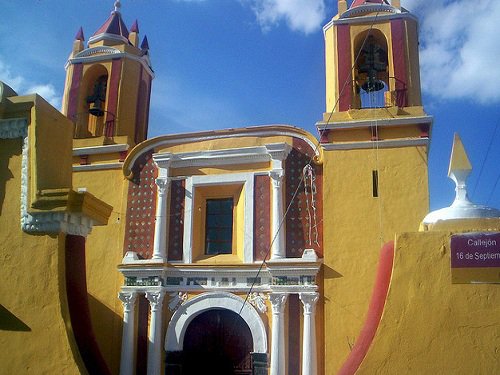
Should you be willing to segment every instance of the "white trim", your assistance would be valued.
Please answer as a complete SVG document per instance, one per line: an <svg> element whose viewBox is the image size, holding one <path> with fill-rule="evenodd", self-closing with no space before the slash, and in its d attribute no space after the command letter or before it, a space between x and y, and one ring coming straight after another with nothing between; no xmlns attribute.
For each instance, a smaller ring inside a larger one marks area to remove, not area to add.
<svg viewBox="0 0 500 375"><path fill-rule="evenodd" d="M135 61L140 62L151 77L154 78L154 73L151 67L151 63L147 54L140 56L125 52L109 47L92 47L84 50L73 57L68 59L65 65L65 69L68 69L69 65L73 65L79 63L92 63L102 61L108 61L112 59L124 58L128 58ZM110 49L105 55L102 48ZM91 52L96 51L93 53Z"/></svg>
<svg viewBox="0 0 500 375"><path fill-rule="evenodd" d="M433 116L419 116L415 117L401 117L395 118L373 119L354 120L348 121L337 121L328 123L324 122L317 122L316 126L318 130L352 129L361 128L368 128L377 125L378 127L382 126L389 127L396 126L409 125L432 124L433 120Z"/></svg>
<svg viewBox="0 0 500 375"><path fill-rule="evenodd" d="M101 170L116 169L120 169L124 166L122 162L117 162L119 163L103 163L97 164L79 165L75 165L72 167L74 172L79 171L84 171Z"/></svg>
<svg viewBox="0 0 500 375"><path fill-rule="evenodd" d="M105 39L110 40L123 42L128 45L130 41L126 38L124 36L110 33L100 33L89 38L88 44L90 45L90 44L98 42Z"/></svg>
<svg viewBox="0 0 500 375"><path fill-rule="evenodd" d="M127 144L116 144L112 145L96 146L87 147L73 148L73 156L88 155L101 154L105 154L121 152L128 150L130 146Z"/></svg>
<svg viewBox="0 0 500 375"><path fill-rule="evenodd" d="M253 230L254 212L253 208L254 202L254 173L234 173L227 174L191 176L186 179L185 187L186 193L185 197L184 220L183 255L183 259L184 263L192 263L193 223L194 208L195 192L197 187L215 185L225 185L239 183L243 184L244 192L244 209L245 213L244 232L245 237L244 241L244 263L253 263Z"/></svg>
<svg viewBox="0 0 500 375"><path fill-rule="evenodd" d="M247 303L240 297L236 295L224 292L218 292L214 293L204 293L189 300L183 303L173 315L168 325L165 341L165 351L181 351L183 347L185 333L189 325L194 318L203 312L218 308L229 310L239 314L246 323L251 331L253 342L253 352L262 353L267 353L267 335L265 325L254 307Z"/></svg>
<svg viewBox="0 0 500 375"><path fill-rule="evenodd" d="M178 168L187 167L202 167L220 165L233 165L266 162L270 161L272 157L272 152L266 147L270 145L265 146L247 147L235 149L229 149L213 150L189 152L176 154L153 154L153 160L160 166L165 162L170 162L170 167ZM291 148L287 143L278 143L271 146L279 146L286 145Z"/></svg>
<svg viewBox="0 0 500 375"><path fill-rule="evenodd" d="M236 131L234 133L226 134L212 134L204 136L188 136L182 137L182 135L165 139L159 139L155 142L148 144L148 148L144 152L154 149L161 146L176 145L191 143L195 143L212 140L241 137L254 137L285 136L294 137L305 141L311 148L319 158L320 154L318 145L314 143L308 138L291 130L289 131L264 130L250 133L246 133L242 134ZM135 162L142 154L142 151L133 156L130 161L129 165L133 166Z"/></svg>
<svg viewBox="0 0 500 375"><path fill-rule="evenodd" d="M429 146L429 140L428 136L423 138L390 140L370 141L355 142L337 143L333 143L321 144L321 146L325 151L340 150L364 149L381 148L403 147L420 146Z"/></svg>
<svg viewBox="0 0 500 375"><path fill-rule="evenodd" d="M400 13L394 13L384 12L375 16L367 16L348 18L337 18L339 19L332 18L328 23L323 26L323 34L325 35L326 31L330 28L335 25L348 24L370 24L376 22L385 22L392 19L410 19L414 21L418 22L418 18L414 15L405 10L406 11L400 11Z"/></svg>

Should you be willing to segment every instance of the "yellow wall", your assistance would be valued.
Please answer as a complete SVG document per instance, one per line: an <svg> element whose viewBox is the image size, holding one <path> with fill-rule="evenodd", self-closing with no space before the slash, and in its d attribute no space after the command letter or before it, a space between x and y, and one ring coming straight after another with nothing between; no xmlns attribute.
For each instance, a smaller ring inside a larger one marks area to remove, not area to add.
<svg viewBox="0 0 500 375"><path fill-rule="evenodd" d="M9 374L75 374L86 373L78 353L70 325L66 296L64 265L64 235L32 235L22 232L20 226L21 157L22 138L9 140L0 140L0 159L5 165L1 168L0 183L0 225L2 236L0 243L0 272L3 281L0 285L0 347L4 348L0 352L1 373Z"/></svg>
<svg viewBox="0 0 500 375"><path fill-rule="evenodd" d="M325 374L334 374L346 358L362 326L373 284L381 245L387 241L392 240L395 232L417 230L421 220L428 211L427 170L427 159L425 147L404 147L395 149L335 151L325 151L323 169L324 182L323 186L324 206L324 288L325 349ZM372 197L372 170L378 170L379 180L379 198Z"/></svg>
<svg viewBox="0 0 500 375"><path fill-rule="evenodd" d="M73 184L75 188L85 187L97 197L113 207L107 226L103 227L94 227L86 242L86 257L87 285L89 296L89 305L91 313L91 319L97 341L103 355L109 367L113 373L118 373L121 342L122 318L123 310L121 302L117 297L120 288L123 284L123 278L116 268L121 263L123 256L124 232L126 220L126 209L128 186L129 181L124 179L121 169L95 171L75 172L73 176Z"/></svg>
<svg viewBox="0 0 500 375"><path fill-rule="evenodd" d="M500 367L500 290L497 284L452 284L450 262L450 232L426 232L424 233L404 233L396 236L393 272L384 313L372 345L357 374L373 374L375 368L379 374L497 374ZM497 220L495 230L500 230ZM455 226L455 231L461 226Z"/></svg>

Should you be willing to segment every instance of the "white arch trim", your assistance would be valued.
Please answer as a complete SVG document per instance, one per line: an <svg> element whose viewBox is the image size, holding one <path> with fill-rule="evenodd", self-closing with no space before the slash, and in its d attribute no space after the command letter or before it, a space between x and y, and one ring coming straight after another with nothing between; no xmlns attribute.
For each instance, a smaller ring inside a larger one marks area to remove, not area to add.
<svg viewBox="0 0 500 375"><path fill-rule="evenodd" d="M234 312L238 314L243 306L240 316L247 324L251 331L253 342L253 351L259 353L267 353L267 333L263 322L255 308L238 296L225 292L208 292L195 297L187 301L180 306L174 314L168 325L165 342L165 351L180 351L183 349L184 335L191 321L198 315L206 311L214 309L226 309Z"/></svg>

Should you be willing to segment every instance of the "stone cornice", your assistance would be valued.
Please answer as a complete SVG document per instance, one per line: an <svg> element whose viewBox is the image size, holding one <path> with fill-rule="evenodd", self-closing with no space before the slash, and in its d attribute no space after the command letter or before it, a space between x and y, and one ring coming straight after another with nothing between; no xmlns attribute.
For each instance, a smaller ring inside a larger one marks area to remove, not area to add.
<svg viewBox="0 0 500 375"><path fill-rule="evenodd" d="M164 153L153 154L153 159L159 168L165 168L200 167L228 165L248 164L266 162L276 159L282 160L286 158L292 147L284 142L262 146L228 149L202 151L181 153L178 154Z"/></svg>

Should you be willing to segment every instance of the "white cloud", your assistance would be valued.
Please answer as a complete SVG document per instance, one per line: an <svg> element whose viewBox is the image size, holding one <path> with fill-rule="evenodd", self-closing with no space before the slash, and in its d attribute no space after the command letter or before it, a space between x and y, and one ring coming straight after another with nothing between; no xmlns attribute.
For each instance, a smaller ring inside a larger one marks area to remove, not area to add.
<svg viewBox="0 0 500 375"><path fill-rule="evenodd" d="M444 0L436 0L430 3L422 0L408 0L402 4L420 18L420 27L422 84L425 91L438 98L457 98L468 99L483 103L495 103L500 102L500 91L497 87L500 80L500 71L497 67L500 54L500 44L497 40L497 24L500 19L500 2L493 0L458 0L454 1Z"/></svg>
<svg viewBox="0 0 500 375"><path fill-rule="evenodd" d="M61 96L57 92L55 88L52 84L43 84L31 82L24 77L13 73L9 65L3 62L0 57L0 81L4 82L20 95L36 93L41 96L52 105L60 110L61 100Z"/></svg>
<svg viewBox="0 0 500 375"><path fill-rule="evenodd" d="M325 17L325 9L324 0L250 0L251 7L254 12L259 23L264 31L266 31L277 25L284 20L290 29L308 34L315 31L320 28Z"/></svg>

